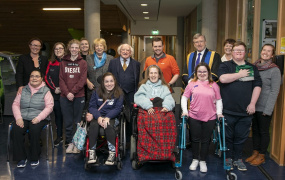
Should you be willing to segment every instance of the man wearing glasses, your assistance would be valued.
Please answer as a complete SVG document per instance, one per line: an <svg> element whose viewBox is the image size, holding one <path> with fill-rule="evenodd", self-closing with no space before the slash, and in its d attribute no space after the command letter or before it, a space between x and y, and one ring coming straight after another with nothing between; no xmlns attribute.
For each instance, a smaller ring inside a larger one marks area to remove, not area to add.
<svg viewBox="0 0 285 180"><path fill-rule="evenodd" d="M221 62L221 58L219 54L206 48L206 40L205 36L199 33L198 33L193 36L193 42L194 46L197 50L193 52L189 54L188 54L186 62L187 62L187 66L185 66L183 76L182 74L182 79L185 86L187 86L188 82L194 75L194 70L197 65L201 62L204 62L208 64L211 69L212 75L213 80L217 82L218 78L217 74L219 66Z"/></svg>
<svg viewBox="0 0 285 180"><path fill-rule="evenodd" d="M242 160L242 156L243 144L247 140L249 133L252 120L252 116L255 112L255 106L261 91L262 81L257 68L253 65L245 61L246 45L242 42L236 42L233 47L232 54L232 60L225 62L221 63L218 73L220 82L221 82L220 89L223 102L223 114L225 118L226 122L225 135L226 133L226 144L228 149L227 154L226 164L232 168L233 170L233 166L237 166L237 169L241 171L246 171L247 169L245 165Z"/></svg>

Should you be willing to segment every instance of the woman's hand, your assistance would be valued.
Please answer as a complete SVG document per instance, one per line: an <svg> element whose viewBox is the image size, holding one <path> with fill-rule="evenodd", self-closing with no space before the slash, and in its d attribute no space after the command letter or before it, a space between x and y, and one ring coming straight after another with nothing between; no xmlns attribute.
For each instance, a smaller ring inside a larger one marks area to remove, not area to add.
<svg viewBox="0 0 285 180"><path fill-rule="evenodd" d="M187 112L183 112L181 116L182 117L186 116L187 117L188 117L188 113Z"/></svg>
<svg viewBox="0 0 285 180"><path fill-rule="evenodd" d="M22 90L24 86L21 86L18 88L17 95L20 95L22 92Z"/></svg>
<svg viewBox="0 0 285 180"><path fill-rule="evenodd" d="M71 93L69 93L68 92L67 97L69 101L73 101L74 97L75 96Z"/></svg>
<svg viewBox="0 0 285 180"><path fill-rule="evenodd" d="M168 112L169 110L168 109L164 107L161 111L162 112Z"/></svg>
<svg viewBox="0 0 285 180"><path fill-rule="evenodd" d="M148 114L154 114L154 112L155 112L153 108L150 108L146 111L148 111Z"/></svg>
<svg viewBox="0 0 285 180"><path fill-rule="evenodd" d="M104 124L103 125L104 118L100 117L99 116L98 120L97 120L99 125L103 127L105 126L103 126Z"/></svg>
<svg viewBox="0 0 285 180"><path fill-rule="evenodd" d="M35 117L32 121L31 120L32 124L38 124L40 121L36 118Z"/></svg>
<svg viewBox="0 0 285 180"><path fill-rule="evenodd" d="M224 114L218 114L217 117L218 115L218 119L225 117L222 115Z"/></svg>
<svg viewBox="0 0 285 180"><path fill-rule="evenodd" d="M21 118L17 120L16 119L16 123L19 127L23 128L24 127L24 123L22 118Z"/></svg>
<svg viewBox="0 0 285 180"><path fill-rule="evenodd" d="M247 108L247 112L250 116L251 115L255 113L255 105L251 103L250 103Z"/></svg>
<svg viewBox="0 0 285 180"><path fill-rule="evenodd" d="M86 119L89 123L93 118L93 115L90 113L86 113Z"/></svg>
<svg viewBox="0 0 285 180"><path fill-rule="evenodd" d="M87 85L89 90L93 90L95 86L94 85L92 82L87 79Z"/></svg>
<svg viewBox="0 0 285 180"><path fill-rule="evenodd" d="M61 92L60 87L56 87L55 92L55 94L60 94Z"/></svg>
<svg viewBox="0 0 285 180"><path fill-rule="evenodd" d="M106 129L108 124L109 126L110 124L109 120L110 122L110 120L107 116L105 119L104 117L103 124L103 128Z"/></svg>

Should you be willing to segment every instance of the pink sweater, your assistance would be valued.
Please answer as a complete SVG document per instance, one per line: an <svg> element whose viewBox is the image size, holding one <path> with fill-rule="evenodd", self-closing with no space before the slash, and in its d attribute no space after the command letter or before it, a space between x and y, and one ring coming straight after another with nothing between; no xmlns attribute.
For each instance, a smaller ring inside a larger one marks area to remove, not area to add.
<svg viewBox="0 0 285 180"><path fill-rule="evenodd" d="M43 120L53 111L54 101L52 95L50 91L48 91L45 96L44 99L45 103L45 107L43 111L36 117L39 121ZM17 95L12 105L12 109L15 120L22 119L20 108L21 93L20 95ZM30 85L30 82L28 85L31 90L32 95L38 91L41 87L45 86L45 84L43 81L42 83L39 87L35 88Z"/></svg>

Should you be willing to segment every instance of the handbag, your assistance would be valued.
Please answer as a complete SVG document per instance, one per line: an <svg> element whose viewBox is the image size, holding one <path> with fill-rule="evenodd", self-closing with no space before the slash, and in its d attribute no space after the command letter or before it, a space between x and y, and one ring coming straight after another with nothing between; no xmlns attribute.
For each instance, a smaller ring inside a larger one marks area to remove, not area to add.
<svg viewBox="0 0 285 180"><path fill-rule="evenodd" d="M87 133L86 126L87 128L87 123L84 121L85 122L77 123L77 129L74 135L72 140L73 144L78 148L76 149L83 150L85 143Z"/></svg>

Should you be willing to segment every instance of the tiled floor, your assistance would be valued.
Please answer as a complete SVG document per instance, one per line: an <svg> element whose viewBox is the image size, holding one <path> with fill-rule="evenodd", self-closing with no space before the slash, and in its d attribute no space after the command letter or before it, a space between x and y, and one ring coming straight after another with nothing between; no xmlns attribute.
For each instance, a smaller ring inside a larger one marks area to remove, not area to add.
<svg viewBox="0 0 285 180"><path fill-rule="evenodd" d="M49 160L47 161L45 157L45 147L43 147L39 166L34 169L28 164L25 168L16 168L16 162L10 161L10 163L6 162L6 158L7 130L8 124L12 121L12 117L4 117L4 123L0 125L0 180L13 179L20 180L25 179L34 180L70 180L93 179L132 180L141 180L145 179L150 180L158 180L175 179L174 175L175 171L172 167L170 163L154 163L145 164L140 170L133 170L131 167L131 163L129 159L129 153L123 161L123 168L120 172L115 166L102 166L94 167L89 171L85 171L84 166L83 154L65 154L65 148L61 146L53 150L49 147ZM222 159L214 155L213 150L210 150L210 154L207 162L208 168L208 173L200 173L199 170L195 171L190 171L188 168L190 164L192 156L190 150L185 150L183 153L183 165L180 169L183 175L183 179L191 179L195 180L198 179L217 180L226 179L225 171L223 168ZM278 166L273 160L267 158L267 162L263 166L264 168L274 180L280 180L285 179L285 167ZM243 172L236 170L232 171L237 174L238 179L247 180L265 180L267 179L258 168L247 165L249 171ZM250 147L250 138L247 143L247 147ZM243 154L248 155L250 150L249 149Z"/></svg>

